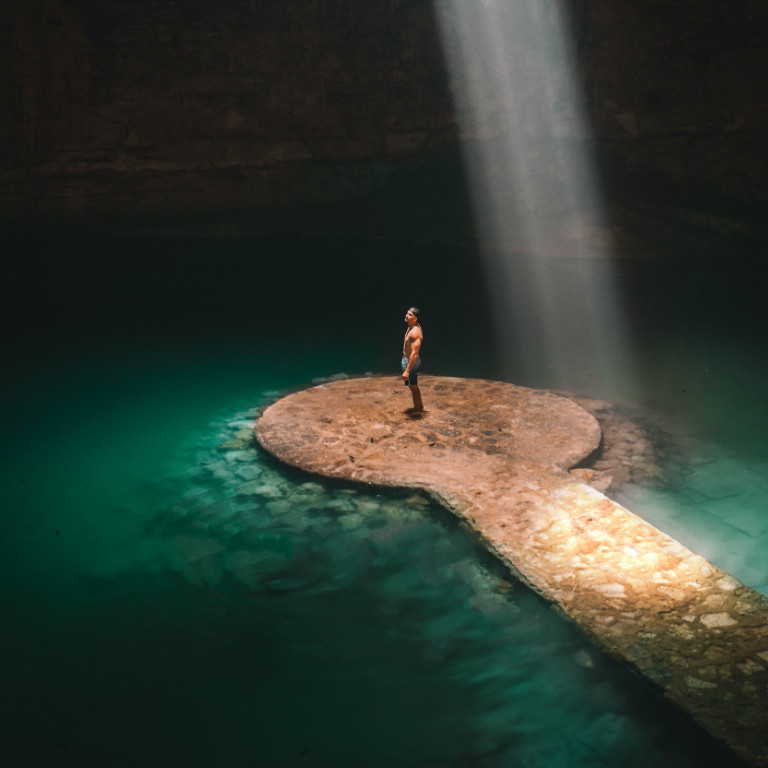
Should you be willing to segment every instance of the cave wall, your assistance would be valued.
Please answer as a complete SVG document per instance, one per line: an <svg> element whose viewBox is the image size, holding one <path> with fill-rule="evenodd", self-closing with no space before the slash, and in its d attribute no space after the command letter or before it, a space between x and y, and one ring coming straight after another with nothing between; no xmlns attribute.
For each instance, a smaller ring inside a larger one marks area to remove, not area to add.
<svg viewBox="0 0 768 768"><path fill-rule="evenodd" d="M631 182L638 194L696 208L718 210L725 215L759 214L768 204L767 160L768 110L764 73L768 72L768 4L754 0L732 3L722 0L651 0L642 2L584 0L574 5L578 46L589 112L603 163L617 179Z"/></svg>
<svg viewBox="0 0 768 768"><path fill-rule="evenodd" d="M18 216L120 215L189 214L246 209L263 204L327 201L359 195L378 187L392 174L429 161L453 141L453 116L429 3L404 0L376 0L364 3L345 0L178 2L171 0L75 0L64 2L17 3L2 32L6 51L2 98L5 113L0 140L0 210Z"/></svg>
<svg viewBox="0 0 768 768"><path fill-rule="evenodd" d="M442 159L456 161L458 132L433 6L429 0L32 0L10 0L1 25L0 215L4 221L215 214L251 210L269 204L315 203L358 198L409 172ZM768 117L763 77L768 68L768 7L763 1L653 0L639 5L628 0L572 0L569 6L590 131L573 137L595 147L611 193L729 216L759 215L768 203L765 148ZM509 54L524 66L531 51L517 49Z"/></svg>

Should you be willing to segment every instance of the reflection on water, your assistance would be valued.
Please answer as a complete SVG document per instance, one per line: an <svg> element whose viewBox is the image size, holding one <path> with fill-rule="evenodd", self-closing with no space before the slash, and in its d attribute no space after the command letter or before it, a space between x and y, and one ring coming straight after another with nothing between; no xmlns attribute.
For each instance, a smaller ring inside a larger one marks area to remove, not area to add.
<svg viewBox="0 0 768 768"><path fill-rule="evenodd" d="M594 650L578 631L487 559L447 513L419 494L388 494L318 481L275 464L249 440L254 410L279 392L343 370L361 373L375 365L364 331L338 344L338 321L332 311L320 322L314 317L301 335L280 326L249 338L199 344L192 334L90 340L41 354L26 372L4 415L2 509L3 656L8 765L288 766L292 765L669 766L736 765L735 761L641 681ZM759 380L742 381L754 357L712 357L713 346L697 349L678 336L687 357L669 354L656 393L663 404L686 376L687 366L708 363L719 379L687 381L690 395L666 422L686 449L671 487L627 490L627 505L663 528L734 572L748 571L753 584L768 582L752 555L743 556L741 534L765 544L760 490L767 466L763 443L741 423L739 439L711 409L733 377L718 366L739 372L745 396L720 405L732 415L753 402ZM473 364L463 345L438 373ZM735 486L752 500L754 514L728 503ZM400 338L400 305L391 321L395 348ZM435 323L430 337L439 351L440 324ZM664 354L658 343L648 354Z"/></svg>

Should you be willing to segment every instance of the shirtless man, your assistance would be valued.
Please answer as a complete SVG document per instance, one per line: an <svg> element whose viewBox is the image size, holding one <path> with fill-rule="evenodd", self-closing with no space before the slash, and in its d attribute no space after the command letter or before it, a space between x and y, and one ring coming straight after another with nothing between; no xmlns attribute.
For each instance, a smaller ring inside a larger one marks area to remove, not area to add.
<svg viewBox="0 0 768 768"><path fill-rule="evenodd" d="M404 340L401 364L403 378L405 385L410 387L413 401L413 408L406 411L412 413L421 413L425 411L418 385L418 372L421 362L419 354L424 334L418 321L419 308L411 307L405 315L405 321L408 325Z"/></svg>

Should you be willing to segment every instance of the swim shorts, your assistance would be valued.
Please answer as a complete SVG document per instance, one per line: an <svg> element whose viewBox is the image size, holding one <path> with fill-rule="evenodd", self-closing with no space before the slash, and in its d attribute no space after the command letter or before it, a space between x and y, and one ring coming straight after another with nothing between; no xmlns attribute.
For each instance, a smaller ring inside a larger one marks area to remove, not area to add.
<svg viewBox="0 0 768 768"><path fill-rule="evenodd" d="M418 381L418 369L420 368L421 362L420 357L417 357L415 365L412 368L409 373L407 384L411 386L416 386ZM401 360L401 371L405 372L408 364L409 358L404 356Z"/></svg>

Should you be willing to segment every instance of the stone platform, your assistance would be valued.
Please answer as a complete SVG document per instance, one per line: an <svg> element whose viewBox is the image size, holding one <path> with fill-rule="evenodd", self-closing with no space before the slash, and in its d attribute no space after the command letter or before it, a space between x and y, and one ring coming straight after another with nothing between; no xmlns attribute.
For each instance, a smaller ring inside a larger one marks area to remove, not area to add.
<svg viewBox="0 0 768 768"><path fill-rule="evenodd" d="M601 429L595 418L569 398L500 382L423 376L419 379L428 411L424 414L404 413L411 396L397 378L365 378L326 383L285 397L264 410L254 427L259 444L281 460L319 475L385 486L419 488L440 500L469 525L486 545L522 580L578 624L611 656L626 660L713 735L723 740L750 765L768 766L768 600L580 480L584 473L567 471L596 453L601 444Z"/></svg>

